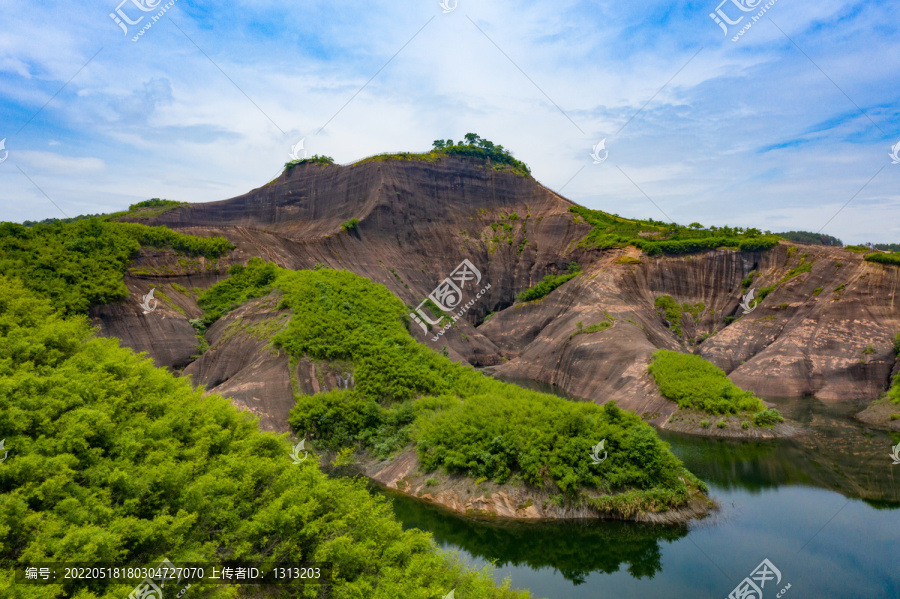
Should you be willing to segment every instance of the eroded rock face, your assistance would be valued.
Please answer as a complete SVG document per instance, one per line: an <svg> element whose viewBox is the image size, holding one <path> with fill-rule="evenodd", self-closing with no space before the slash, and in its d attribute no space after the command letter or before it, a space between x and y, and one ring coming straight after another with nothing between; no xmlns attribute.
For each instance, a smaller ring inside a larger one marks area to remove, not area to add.
<svg viewBox="0 0 900 599"><path fill-rule="evenodd" d="M528 178L493 170L476 161L447 157L433 163L396 160L367 162L347 167L308 164L296 167L271 183L234 199L174 209L151 222L198 235L224 235L238 247L213 272L130 274L125 281L135 295L176 282L189 289L210 287L230 263L243 263L254 255L295 270L320 264L350 270L385 285L411 307L418 305L465 257L476 266L489 290L438 342L412 324L411 333L422 343L475 366L494 366L500 377L532 379L556 385L571 395L597 402L614 401L661 424L676 407L661 397L645 368L657 348L697 352L725 370L736 384L766 397L810 395L827 401L872 399L886 388L895 361L891 340L900 327L900 309L894 304L900 269L864 262L861 256L838 248L784 244L761 254L723 250L688 256L647 258L634 248L590 252L576 245L590 229L572 218L571 203ZM292 374L286 357L264 349L264 343L240 334L223 340L223 330L237 318L256 318L253 303L230 315L206 334L212 349L184 370L198 383L226 394L264 418L264 427L284 431L292 378L306 393L333 387L349 373L301 362ZM144 316L137 303L102 307L93 312L104 334L120 337L127 346L149 353L159 364L181 369L189 362L197 344L187 319L201 315L192 298L166 292L182 307ZM549 274L560 272L574 259L585 272L536 303L516 303L517 295ZM653 304L663 294L694 312L681 319L682 338L677 337ZM745 289L740 282L752 272L758 273L750 288L777 287L747 316L738 306ZM604 322L613 325L605 331L575 335L580 324L584 328ZM360 220L357 229L343 232L340 225L352 218ZM177 258L153 255L141 259L174 264ZM810 264L810 271L787 277L800 264ZM726 326L726 316L740 318Z"/></svg>

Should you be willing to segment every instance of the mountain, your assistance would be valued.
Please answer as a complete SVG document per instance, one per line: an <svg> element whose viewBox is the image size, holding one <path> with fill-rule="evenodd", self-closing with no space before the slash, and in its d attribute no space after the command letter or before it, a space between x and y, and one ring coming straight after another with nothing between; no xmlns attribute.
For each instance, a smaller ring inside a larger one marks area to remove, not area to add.
<svg viewBox="0 0 900 599"><path fill-rule="evenodd" d="M205 337L211 348L195 360L198 341L188 320L202 316L195 295L221 278L229 264L242 264L255 255L289 269L313 269L317 264L351 271L389 287L412 310L466 259L478 270L487 289L445 335L424 334L414 322L409 327L415 338L458 361L492 369L496 377L550 383L569 395L600 403L612 400L663 427L677 405L661 396L647 370L651 355L660 348L696 352L725 371L735 383L764 397L811 396L826 401L872 400L886 389L897 364L892 340L900 327L900 314L893 301L900 277L897 267L869 262L860 254L834 246L797 244L782 240L770 249L747 251L725 247L678 255L649 256L632 245L597 250L582 242L595 228L571 209L576 205L521 173L495 168L483 159L453 156L423 159L412 155L373 158L346 167L314 161L297 164L269 184L227 201L176 206L146 218L122 217L195 235L226 237L237 248L214 264L201 258L191 264L168 253L143 250L125 280L135 297L159 287L171 301L160 308L160 318L147 319L136 301L95 307L91 313L102 332L152 356L158 364L184 370L197 384L232 397L235 403L258 414L265 429L287 430L287 413L293 404L292 377L309 393L346 384L324 365L305 361L291 366L287 357L264 351L266 340L237 330L273 318L271 308L258 302L243 305L213 325ZM581 273L536 301L517 301L519 294L551 275L569 273L573 261ZM738 305L751 288L762 301L747 315ZM645 221L626 221L648 229L638 234L648 239L663 234Z"/></svg>

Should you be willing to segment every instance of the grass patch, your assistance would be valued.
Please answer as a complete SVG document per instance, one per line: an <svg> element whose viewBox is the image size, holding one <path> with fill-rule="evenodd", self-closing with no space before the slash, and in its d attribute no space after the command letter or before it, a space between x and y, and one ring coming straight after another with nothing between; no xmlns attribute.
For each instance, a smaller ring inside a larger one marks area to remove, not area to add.
<svg viewBox="0 0 900 599"><path fill-rule="evenodd" d="M615 262L619 264L641 264L641 260L637 258L629 256L622 256L615 261Z"/></svg>
<svg viewBox="0 0 900 599"><path fill-rule="evenodd" d="M570 210L575 216L594 227L578 245L593 249L606 249L631 245L640 248L647 256L688 254L726 247L747 251L761 251L775 247L781 238L774 235L764 235L757 229L742 230L738 228L724 227L697 228L697 223L687 227L650 219L627 219L612 214L573 205Z"/></svg>
<svg viewBox="0 0 900 599"><path fill-rule="evenodd" d="M581 323L578 323L578 327L575 332L570 335L570 339L578 335L587 334L604 331L613 326L613 322L605 321L598 324L591 325L585 328L580 327Z"/></svg>
<svg viewBox="0 0 900 599"><path fill-rule="evenodd" d="M758 412L766 409L762 401L750 392L740 389L729 380L723 371L700 356L665 350L658 350L654 355L648 370L654 378L663 396L674 401L683 409L694 409L713 414L736 414L749 411Z"/></svg>
<svg viewBox="0 0 900 599"><path fill-rule="evenodd" d="M560 286L582 273L581 269L577 263L573 262L569 264L569 272L565 274L555 275L546 275L542 281L534 286L521 292L518 296L518 300L524 302L537 300L544 297Z"/></svg>

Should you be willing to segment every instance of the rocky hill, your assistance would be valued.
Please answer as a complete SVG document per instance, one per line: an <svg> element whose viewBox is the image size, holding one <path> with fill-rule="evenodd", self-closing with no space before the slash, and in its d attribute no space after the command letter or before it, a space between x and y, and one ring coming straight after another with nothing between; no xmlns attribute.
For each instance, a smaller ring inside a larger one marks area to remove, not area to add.
<svg viewBox="0 0 900 599"><path fill-rule="evenodd" d="M826 401L866 401L886 390L896 365L893 339L900 327L900 313L894 298L900 276L898 268L864 261L861 255L840 248L784 242L769 251L750 252L721 249L681 256L647 257L634 247L592 251L578 244L593 228L568 210L574 204L523 175L495 169L476 158L446 157L436 160L372 159L346 167L314 163L296 165L267 185L230 200L179 207L141 222L203 236L222 235L238 247L218 263L186 263L167 253L144 251L125 281L137 297L155 286L169 298L153 313L145 314L136 301L95 308L91 313L104 334L120 337L125 345L150 354L159 364L182 370L198 383L232 397L236 403L259 414L266 429L287 431L287 412L293 404L292 383L306 392L352 385L352 369L332 364L294 363L267 346L265 331L275 331L285 319L268 298L247 304L216 323L205 336L210 348L197 359L199 342L188 320L202 315L195 296L223 276L228 266L258 256L290 269L313 268L318 264L349 270L385 285L413 309L466 259L478 270L480 297L469 287L462 290L466 313L442 336L411 323L411 333L423 343L476 367L491 367L497 377L550 383L569 395L597 402L615 401L663 427L677 406L660 396L646 369L652 352L660 348L697 352L727 372L735 383L764 397L811 396ZM517 296L549 274L563 273L574 260L583 272L548 295L533 302L517 302ZM738 305L747 289L768 289L769 294L746 316ZM666 295L677 309L675 317L656 305Z"/></svg>

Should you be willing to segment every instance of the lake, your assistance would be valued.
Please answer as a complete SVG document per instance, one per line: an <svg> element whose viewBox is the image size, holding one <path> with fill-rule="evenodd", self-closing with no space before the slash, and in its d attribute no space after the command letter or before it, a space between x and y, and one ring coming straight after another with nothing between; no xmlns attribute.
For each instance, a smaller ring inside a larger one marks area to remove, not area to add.
<svg viewBox="0 0 900 599"><path fill-rule="evenodd" d="M763 577L762 597L899 599L900 591L900 465L892 466L891 447L900 440L852 419L861 406L825 404L811 398L783 400L771 399L788 419L811 431L798 439L761 442L713 440L664 432L660 434L689 468L709 485L711 495L722 508L705 520L686 526L663 526L632 523L584 521L527 523L467 520L422 502L391 494L393 510L405 526L430 531L441 548L458 551L475 568L494 563L496 580L510 578L514 587L529 589L536 596L550 599L609 598L724 599L767 558L776 570ZM754 593L743 599L758 599Z"/></svg>

